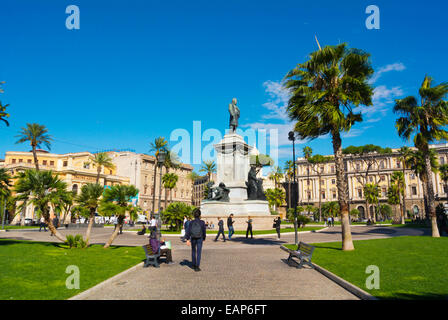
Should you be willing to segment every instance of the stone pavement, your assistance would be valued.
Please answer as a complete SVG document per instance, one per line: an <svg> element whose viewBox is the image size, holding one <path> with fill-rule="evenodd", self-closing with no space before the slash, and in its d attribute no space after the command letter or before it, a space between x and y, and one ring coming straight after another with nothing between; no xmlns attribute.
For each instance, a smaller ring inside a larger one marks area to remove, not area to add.
<svg viewBox="0 0 448 320"><path fill-rule="evenodd" d="M161 268L138 268L91 291L82 299L191 299L195 300L208 299L252 299L256 300L271 299L355 299L358 298L313 269L298 269L285 263L287 254L278 247L282 244L294 242L294 234L286 234L279 241L275 235L247 239L243 236L237 236L226 242L213 242L214 236L209 234L203 248L203 256L201 264L202 272L195 272L190 268L191 254L190 248L180 241L178 236L165 237L172 241L174 265L161 264ZM384 227L358 226L352 228L353 240L383 238L407 235L423 235L424 231L419 229ZM299 234L299 240L310 243L319 242L341 241L341 228L336 226L320 232L305 233ZM55 241L55 237L50 237L48 232L28 231L0 232L0 238L46 241ZM143 236L137 236L135 232L126 232L116 238L113 244L134 246L146 244L149 238ZM111 233L112 229L93 229L92 243L104 243ZM80 230L60 230L62 234L72 234L81 233Z"/></svg>

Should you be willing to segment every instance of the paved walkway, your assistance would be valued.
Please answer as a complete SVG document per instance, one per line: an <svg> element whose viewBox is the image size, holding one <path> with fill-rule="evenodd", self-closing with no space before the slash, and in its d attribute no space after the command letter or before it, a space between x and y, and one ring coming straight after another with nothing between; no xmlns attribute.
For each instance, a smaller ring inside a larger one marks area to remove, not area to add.
<svg viewBox="0 0 448 320"><path fill-rule="evenodd" d="M312 269L298 269L286 263L287 254L278 247L282 244L294 242L294 235L288 234L277 240L276 235L261 238L247 239L237 235L232 241L222 242L213 242L214 236L209 234L204 245L200 272L194 272L190 266L191 256L190 249L175 236L168 239L172 241L174 265L163 265L159 268L138 268L89 292L83 299L159 299L163 300L176 299L220 299L224 300L237 299L252 299L256 300L273 299L358 299L356 297L318 272ZM384 227L372 227L363 226L352 228L353 240L383 238L407 235L423 235L423 231L419 229ZM299 240L310 243L337 241L341 241L341 228L336 226L320 232L299 234ZM48 232L27 231L0 232L0 238L21 239L43 241L55 241L54 237L50 237ZM138 236L134 233L124 233L115 240L114 245L128 245L133 246L147 244L147 237ZM92 243L104 243L113 230L106 229L94 229ZM61 230L62 234L72 234L81 233L80 230Z"/></svg>

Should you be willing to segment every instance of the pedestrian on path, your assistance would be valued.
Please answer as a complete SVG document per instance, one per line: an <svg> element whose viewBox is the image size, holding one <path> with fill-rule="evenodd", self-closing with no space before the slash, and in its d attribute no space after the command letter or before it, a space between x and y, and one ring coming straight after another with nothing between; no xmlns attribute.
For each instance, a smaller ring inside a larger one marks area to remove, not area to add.
<svg viewBox="0 0 448 320"><path fill-rule="evenodd" d="M234 233L234 229L233 225L234 221L233 218L233 214L230 214L230 215L227 220L227 225L229 233L228 238L230 241L231 239L231 237Z"/></svg>
<svg viewBox="0 0 448 320"><path fill-rule="evenodd" d="M41 217L40 220L40 227L39 232L41 232L41 229L44 228L44 232L47 232L46 225L44 217Z"/></svg>
<svg viewBox="0 0 448 320"><path fill-rule="evenodd" d="M214 241L217 241L220 235L221 234L222 234L224 243L226 240L224 232L224 228L223 221L219 216L218 218L218 226L219 228L218 233Z"/></svg>
<svg viewBox="0 0 448 320"><path fill-rule="evenodd" d="M248 238L248 234L250 231L251 237L251 239L253 239L252 226L252 220L250 216L248 217L248 221L245 222L248 224L246 232L246 239Z"/></svg>
<svg viewBox="0 0 448 320"><path fill-rule="evenodd" d="M280 216L278 217L276 218L278 219L274 219L274 226L276 230L278 236L278 240L280 240L280 234L281 220Z"/></svg>
<svg viewBox="0 0 448 320"><path fill-rule="evenodd" d="M193 212L194 219L189 223L188 228L186 232L187 245L191 245L192 253L192 263L193 267L196 272L201 271L200 266L201 257L203 241L205 241L206 237L206 233L205 222L200 219L201 215L200 209L196 208Z"/></svg>

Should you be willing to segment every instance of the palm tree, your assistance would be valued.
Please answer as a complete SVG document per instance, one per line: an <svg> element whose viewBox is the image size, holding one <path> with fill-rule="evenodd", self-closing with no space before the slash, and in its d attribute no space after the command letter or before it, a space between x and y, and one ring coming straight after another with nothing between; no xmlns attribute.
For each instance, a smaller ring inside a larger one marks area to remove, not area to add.
<svg viewBox="0 0 448 320"><path fill-rule="evenodd" d="M287 109L290 119L297 121L294 129L298 134L299 139L312 139L329 134L332 140L335 162L338 197L342 220L342 250L354 250L350 227L348 207L348 188L342 152L341 132L348 132L355 123L362 121L361 113L355 113L353 109L360 105L372 106L373 88L369 85L368 80L373 73L370 63L370 55L357 49L348 49L345 43L335 46L327 46L311 54L310 59L289 72L286 77L285 87L290 90L291 94Z"/></svg>
<svg viewBox="0 0 448 320"><path fill-rule="evenodd" d="M9 122L5 119L8 118L9 118L10 115L6 112L6 108L10 105L8 104L3 105L0 100L0 120L4 122L7 125L5 126L9 126Z"/></svg>
<svg viewBox="0 0 448 320"><path fill-rule="evenodd" d="M275 187L276 188L278 188L279 183L280 185L280 180L284 177L282 169L278 166L274 166L271 171L271 172L268 177L269 177L270 180L274 181Z"/></svg>
<svg viewBox="0 0 448 320"><path fill-rule="evenodd" d="M15 200L23 202L18 206L18 210L22 210L27 203L32 204L38 211L48 225L51 232L54 235L61 241L66 241L53 225L50 216L50 206L58 203L60 194L67 189L67 184L59 179L58 175L53 173L52 171L40 171L32 169L18 173L18 179L15 184L14 190L16 194Z"/></svg>
<svg viewBox="0 0 448 320"><path fill-rule="evenodd" d="M391 176L391 183L392 183L391 187L395 185L397 187L391 188L392 192L394 196L396 191L398 194L403 200L399 199L398 205L399 203L401 207L400 222L402 224L406 223L405 222L405 211L403 210L404 198L405 188L406 188L405 184L405 180L403 172L399 171L395 171ZM391 202L390 202L392 204L396 204ZM391 200L394 202L394 199ZM388 197L389 199L389 194Z"/></svg>
<svg viewBox="0 0 448 320"><path fill-rule="evenodd" d="M164 137L159 137L154 140L155 141L150 143L150 152L154 152L155 156L154 173L153 194L153 198L152 213L155 213L155 204L156 184L157 173L158 161L158 156L160 151L166 149L168 143ZM161 199L159 199L160 203Z"/></svg>
<svg viewBox="0 0 448 320"><path fill-rule="evenodd" d="M447 194L448 192L448 164L442 164L444 165L440 165L438 169L439 169L439 172L441 180L444 182L444 193Z"/></svg>
<svg viewBox="0 0 448 320"><path fill-rule="evenodd" d="M405 216L407 211L406 208L406 178L405 180L406 174L406 169L408 169L410 163L410 159L412 156L412 151L409 147L405 146L404 146L400 148L400 155L398 159L402 164L402 169L404 180L404 186L403 184L404 191L402 195L402 215Z"/></svg>
<svg viewBox="0 0 448 320"><path fill-rule="evenodd" d="M76 198L76 202L81 206L89 210L89 220L88 227L86 233L86 242L88 247L91 232L94 222L95 214L98 207L100 203L100 199L104 191L104 187L99 184L88 183L88 184L82 186L80 195Z"/></svg>
<svg viewBox="0 0 448 320"><path fill-rule="evenodd" d="M135 208L132 204L132 198L136 197L138 193L138 189L131 185L115 185L110 188L105 190L103 194L103 198L100 204L99 211L102 215L109 216L113 215L118 216L118 221L112 234L108 241L103 248L108 248L116 237L120 229L123 225L124 219L127 211L131 214L131 219L135 213Z"/></svg>
<svg viewBox="0 0 448 320"><path fill-rule="evenodd" d="M212 160L205 160L199 171L202 172L206 172L208 177L208 180L211 181L211 175L216 172L216 165L214 161Z"/></svg>
<svg viewBox="0 0 448 320"><path fill-rule="evenodd" d="M41 148L41 145L44 145L49 151L51 148L51 144L52 138L48 133L48 129L43 125L35 123L31 124L27 123L27 127L21 128L21 132L16 137L20 139L15 144L29 142L31 146L34 159L35 166L37 171L39 171L38 159L37 158L36 148Z"/></svg>
<svg viewBox="0 0 448 320"><path fill-rule="evenodd" d="M176 152L170 151L167 147L166 149L166 153L165 160L163 166L165 167L166 171L165 175L169 173L170 169L176 169L180 168L180 164L181 164L179 157ZM170 189L165 187L165 208L167 208L168 190ZM162 183L163 181L163 175L162 177Z"/></svg>
<svg viewBox="0 0 448 320"><path fill-rule="evenodd" d="M378 199L380 195L378 185L373 183L371 184L369 183L364 186L364 195L366 200L367 206L366 210L367 210L368 217L371 218L373 222L376 222L375 211L373 211L373 217L370 217L369 203L371 205L378 204Z"/></svg>
<svg viewBox="0 0 448 320"><path fill-rule="evenodd" d="M283 189L276 188L274 189L267 189L265 192L266 198L270 207L274 207L273 208L275 212L276 208L281 206L282 205L285 198L285 193Z"/></svg>
<svg viewBox="0 0 448 320"><path fill-rule="evenodd" d="M111 170L115 168L115 166L112 160L107 153L103 152L99 152L94 155L94 156L90 161L92 162L93 166L97 168L97 172L96 183L97 185L99 183L100 175L103 168L106 168ZM105 185L106 181L104 179L103 185Z"/></svg>
<svg viewBox="0 0 448 320"><path fill-rule="evenodd" d="M393 223L397 223L398 222L396 206L401 204L400 203L400 197L401 193L399 188L399 184L395 183L390 185L387 192L388 202L389 204L394 205L395 211L395 217ZM400 223L404 225L404 217L400 213ZM401 213L402 213L402 212L400 209Z"/></svg>
<svg viewBox="0 0 448 320"><path fill-rule="evenodd" d="M172 189L175 188L179 177L174 173L165 173L162 177L162 181L166 190L169 190L170 196L170 203L172 203ZM165 208L167 208L167 197L165 197Z"/></svg>
<svg viewBox="0 0 448 320"><path fill-rule="evenodd" d="M5 212L4 211L5 206L6 208L6 203L11 194L10 188L11 184L11 180L12 178L7 169L3 168L0 168L0 214L1 218L0 223L3 226Z"/></svg>
<svg viewBox="0 0 448 320"><path fill-rule="evenodd" d="M322 208L322 212L325 218L326 217L335 217L340 214L340 210L339 203L336 201L332 201L324 204Z"/></svg>
<svg viewBox="0 0 448 320"><path fill-rule="evenodd" d="M191 194L192 202L193 204L194 194L194 181L200 177L200 175L193 171L187 175L187 179L191 181Z"/></svg>
<svg viewBox="0 0 448 320"><path fill-rule="evenodd" d="M399 136L408 141L413 134L414 146L423 153L425 161L425 171L428 178L426 182L427 201L428 205L432 228L432 237L440 237L439 231L437 225L435 199L432 178L429 150L429 143L443 139L448 139L448 131L445 130L445 126L448 125L448 102L444 100L448 93L448 83L443 83L436 86L432 86L433 80L430 76L425 76L424 80L419 90L420 100L420 106L416 97L410 96L403 99L397 100L393 110L398 114L402 116L396 120L396 126Z"/></svg>
<svg viewBox="0 0 448 320"><path fill-rule="evenodd" d="M305 159L308 161L308 159L312 156L312 152L313 152L312 148L308 146L305 146L303 149L303 154ZM308 196L310 181L310 177L309 179L310 173L310 169L308 164L307 169L307 194ZM310 198L306 199L309 200L309 199Z"/></svg>

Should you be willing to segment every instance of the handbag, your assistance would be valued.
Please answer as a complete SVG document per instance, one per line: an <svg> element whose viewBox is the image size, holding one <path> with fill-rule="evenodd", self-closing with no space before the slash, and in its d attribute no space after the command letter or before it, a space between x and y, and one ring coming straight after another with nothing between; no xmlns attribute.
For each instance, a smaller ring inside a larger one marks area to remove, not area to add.
<svg viewBox="0 0 448 320"><path fill-rule="evenodd" d="M181 231L181 235L182 237L185 236L185 229L182 229Z"/></svg>

